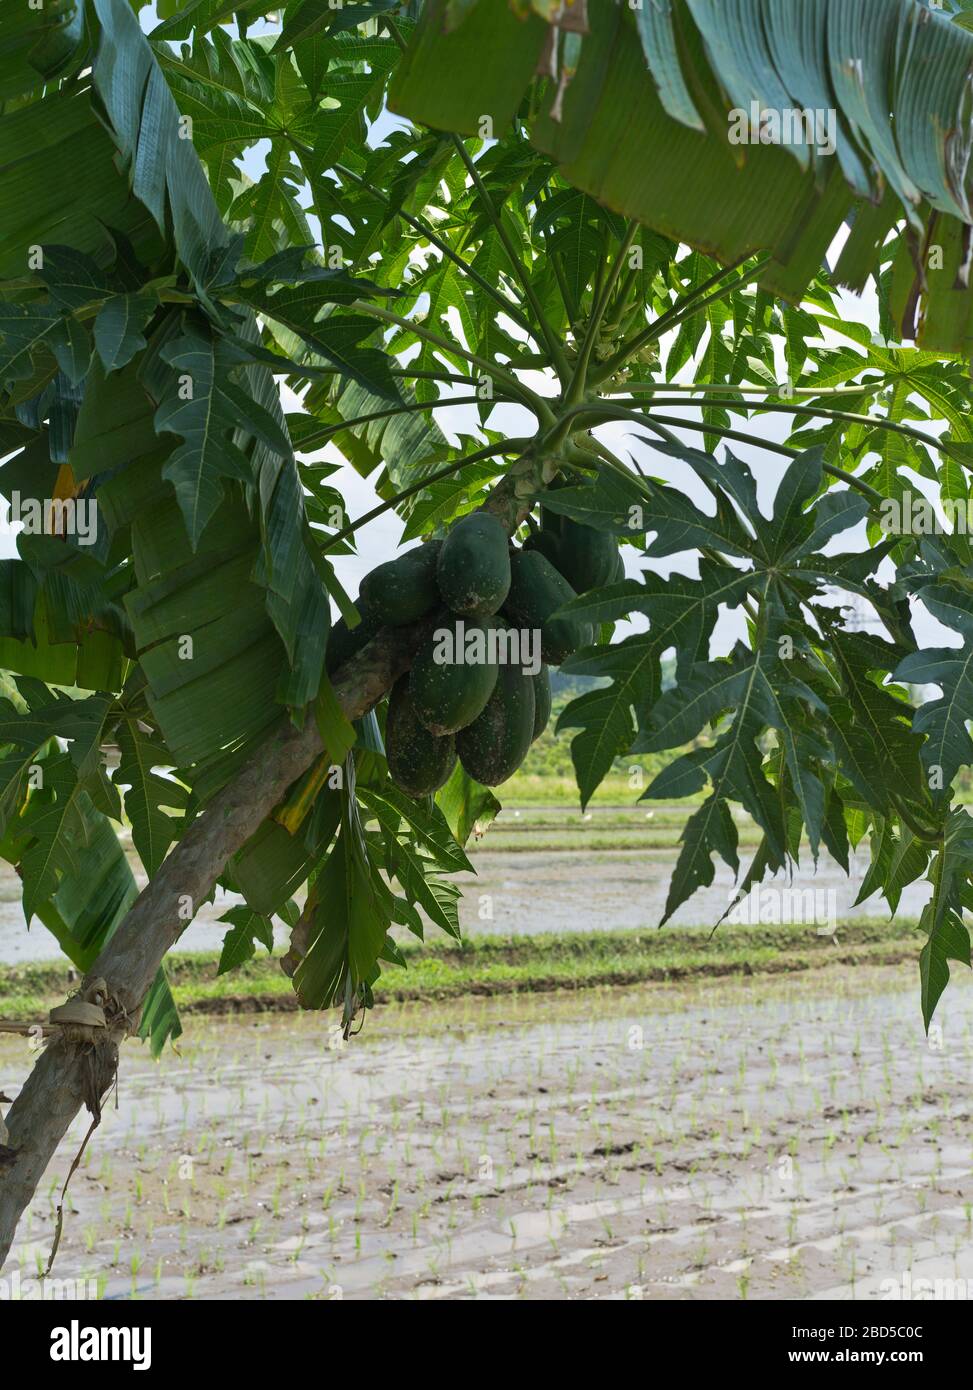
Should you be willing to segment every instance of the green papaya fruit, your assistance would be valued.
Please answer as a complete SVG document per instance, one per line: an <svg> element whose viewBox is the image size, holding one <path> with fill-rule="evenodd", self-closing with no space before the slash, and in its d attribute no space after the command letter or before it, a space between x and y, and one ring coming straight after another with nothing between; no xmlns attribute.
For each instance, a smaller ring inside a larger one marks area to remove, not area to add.
<svg viewBox="0 0 973 1390"><path fill-rule="evenodd" d="M512 577L510 590L504 611L513 623L525 628L538 628L541 633L541 658L545 662L559 666L574 650L593 641L591 624L567 618L552 618L553 613L577 595L569 583L551 563L537 550L514 552L511 558Z"/></svg>
<svg viewBox="0 0 973 1390"><path fill-rule="evenodd" d="M563 518L558 550L559 558L557 566L576 592L580 594L610 583L615 573L618 552L618 547L614 537L606 532L602 532L567 517Z"/></svg>
<svg viewBox="0 0 973 1390"><path fill-rule="evenodd" d="M390 695L385 730L385 744L389 773L394 783L410 796L419 797L432 794L448 780L456 763L455 738L451 735L442 737L431 734L417 718L409 691L409 676L403 676L396 683Z"/></svg>
<svg viewBox="0 0 973 1390"><path fill-rule="evenodd" d="M437 568L442 541L431 541L415 547L393 560L382 563L365 576L360 587L360 598L384 625L398 627L417 621L439 602Z"/></svg>
<svg viewBox="0 0 973 1390"><path fill-rule="evenodd" d="M485 616L497 613L506 598L510 585L510 565L508 536L501 522L490 513L476 512L457 522L443 543L439 556L437 575L439 588L443 599L450 611L465 616Z"/></svg>
<svg viewBox="0 0 973 1390"><path fill-rule="evenodd" d="M463 767L471 777L487 786L496 786L508 780L524 760L532 740L535 718L534 679L517 666L504 665L500 668L495 690L480 715L456 736L456 749Z"/></svg>
<svg viewBox="0 0 973 1390"><path fill-rule="evenodd" d="M356 604L360 617L359 624L350 629L344 618L340 618L333 626L328 638L326 653L326 669L329 675L354 656L377 634L383 625L380 619L359 599Z"/></svg>
<svg viewBox="0 0 973 1390"><path fill-rule="evenodd" d="M471 619L449 614L433 629L416 654L409 676L409 690L417 717L430 732L441 736L456 732L472 722L484 708L496 685L498 668L495 661L489 659L494 650L490 639L493 619Z"/></svg>
<svg viewBox="0 0 973 1390"><path fill-rule="evenodd" d="M540 509L540 522L542 532L552 535L559 539L562 529L563 519L561 515L546 508L542 505Z"/></svg>
<svg viewBox="0 0 973 1390"><path fill-rule="evenodd" d="M547 558L556 568L560 569L560 548L558 535L554 531L541 529L533 533L524 543L523 550L537 550Z"/></svg>
<svg viewBox="0 0 973 1390"><path fill-rule="evenodd" d="M550 718L552 703L552 696L549 669L546 664L542 663L537 675L533 677L534 699L535 711L532 741L536 740L545 729Z"/></svg>

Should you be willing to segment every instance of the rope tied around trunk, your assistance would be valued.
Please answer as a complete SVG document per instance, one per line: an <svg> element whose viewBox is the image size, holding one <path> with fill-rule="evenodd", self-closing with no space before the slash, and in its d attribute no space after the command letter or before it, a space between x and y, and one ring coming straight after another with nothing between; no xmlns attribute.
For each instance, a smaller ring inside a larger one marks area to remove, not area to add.
<svg viewBox="0 0 973 1390"><path fill-rule="evenodd" d="M81 1046L86 1043L94 1044L110 1039L117 1045L134 1031L136 1020L132 1018L112 992L104 979L98 977L86 983L63 1004L50 1010L46 1024L0 1020L0 1031L30 1036L58 1037Z"/></svg>

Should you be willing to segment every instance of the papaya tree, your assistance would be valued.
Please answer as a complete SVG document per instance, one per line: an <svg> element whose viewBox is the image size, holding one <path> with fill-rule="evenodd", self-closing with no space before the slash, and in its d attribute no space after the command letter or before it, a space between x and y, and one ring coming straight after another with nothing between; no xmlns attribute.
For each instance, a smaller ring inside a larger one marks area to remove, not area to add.
<svg viewBox="0 0 973 1390"><path fill-rule="evenodd" d="M180 1032L164 957L218 886L233 893L221 969L273 944L275 920L292 930L284 964L304 1008L338 1008L346 1030L367 1006L383 964L404 963L392 929L459 931L453 873L470 867L464 847L550 713L543 665L599 680L561 712L584 806L620 755L670 754L644 798L694 798L669 891L666 918L727 863L742 889L824 850L843 867L860 844L871 852L863 894L881 891L893 912L906 883L931 883L918 958L925 1025L968 942L973 826L952 788L972 759L973 562L967 528L973 465L969 9L909 0L654 0L431 0L421 3L239 0L50 0L5 6L0 17L0 489L22 530L0 569L0 851L22 879L24 916L47 927L83 978L7 1115L0 1165L0 1259L54 1151L82 1105L97 1123L123 1038L137 1031L156 1050ZM401 520L401 552L348 596L334 567L389 512ZM329 444L374 487L377 505L349 517ZM462 670L434 649L461 624L489 653ZM739 862L734 805L754 819L762 839L751 863ZM731 614L741 636L727 656L711 657L719 615ZM878 324L854 321L844 289L874 294ZM540 661L503 660L504 642L538 636ZM147 883L140 893L118 834L126 822ZM931 649L915 635L919 613L950 631ZM873 615L867 631L846 622L850 601ZM675 685L663 689L663 659L675 655Z"/></svg>

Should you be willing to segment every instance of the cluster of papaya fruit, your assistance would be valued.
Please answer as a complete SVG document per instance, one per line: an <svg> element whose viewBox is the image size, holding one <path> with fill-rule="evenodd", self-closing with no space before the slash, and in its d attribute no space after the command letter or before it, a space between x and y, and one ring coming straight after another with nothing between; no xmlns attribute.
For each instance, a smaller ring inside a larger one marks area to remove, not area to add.
<svg viewBox="0 0 973 1390"><path fill-rule="evenodd" d="M570 653L595 639L591 624L554 615L576 594L606 584L619 575L621 560L612 537L546 512L522 548L513 547L500 520L481 510L460 520L443 540L431 540L375 568L362 580L357 605L361 620L354 629L339 619L329 641L327 667L332 672L362 648L382 627L411 625L425 618L433 620L408 672L398 680L389 696L385 733L386 754L391 779L413 798L432 794L448 780L458 760L474 780L493 787L509 779L548 722L552 703L548 664L559 665Z"/></svg>

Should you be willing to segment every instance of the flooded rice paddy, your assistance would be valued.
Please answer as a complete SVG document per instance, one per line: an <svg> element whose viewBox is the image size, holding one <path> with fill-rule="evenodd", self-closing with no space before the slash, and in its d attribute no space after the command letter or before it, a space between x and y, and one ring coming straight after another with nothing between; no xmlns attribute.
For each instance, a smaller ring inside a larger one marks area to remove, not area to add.
<svg viewBox="0 0 973 1390"><path fill-rule="evenodd" d="M945 996L931 1042L923 1036L913 967L724 982L380 1008L358 1038L342 1046L322 1017L193 1018L182 1047L155 1064L135 1046L125 1052L117 1109L110 1108L73 1183L56 1276L92 1279L103 1296L121 1298L298 1298L871 1299L891 1297L907 1278L973 1279L969 1076L973 1062L973 986L960 976ZM34 1275L49 1251L55 1197L70 1157L67 1144L21 1228L10 1266ZM0 1039L0 1088L11 1089L26 1067L21 1041Z"/></svg>

